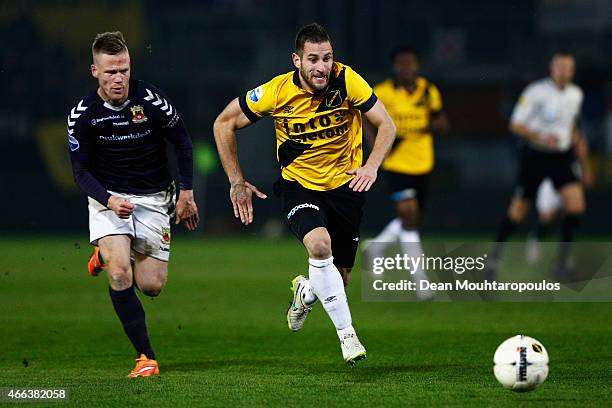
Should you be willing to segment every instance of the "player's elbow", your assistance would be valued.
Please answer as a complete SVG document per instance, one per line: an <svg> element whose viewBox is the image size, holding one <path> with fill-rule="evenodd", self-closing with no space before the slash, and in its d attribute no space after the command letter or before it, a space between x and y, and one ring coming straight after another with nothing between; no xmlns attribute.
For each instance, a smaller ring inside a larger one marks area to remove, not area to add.
<svg viewBox="0 0 612 408"><path fill-rule="evenodd" d="M215 137L217 140L229 131L235 130L235 121L231 120L233 119L227 115L225 115L222 112L215 120L213 126L213 130Z"/></svg>
<svg viewBox="0 0 612 408"><path fill-rule="evenodd" d="M435 118L432 122L432 128L433 132L437 135L447 135L450 131L450 125L447 116L443 113L440 114L440 115Z"/></svg>
<svg viewBox="0 0 612 408"><path fill-rule="evenodd" d="M515 134L519 133L521 128L521 125L516 122L510 122L508 128L509 131Z"/></svg>
<svg viewBox="0 0 612 408"><path fill-rule="evenodd" d="M384 123L384 127L386 128L388 133L392 139L395 139L396 135L397 129L394 123L390 117L386 119Z"/></svg>
<svg viewBox="0 0 612 408"><path fill-rule="evenodd" d="M85 179L87 174L87 170L86 169L82 167L74 166L73 169L73 178L76 185L80 187L83 183Z"/></svg>

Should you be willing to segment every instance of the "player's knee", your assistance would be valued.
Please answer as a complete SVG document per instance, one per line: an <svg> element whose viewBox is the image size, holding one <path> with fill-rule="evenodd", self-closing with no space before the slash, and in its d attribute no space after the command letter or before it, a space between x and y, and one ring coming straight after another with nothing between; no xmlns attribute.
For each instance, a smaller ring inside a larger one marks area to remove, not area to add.
<svg viewBox="0 0 612 408"><path fill-rule="evenodd" d="M148 283L141 285L140 289L143 294L150 297L157 297L161 293L163 286L163 284L159 283Z"/></svg>
<svg viewBox="0 0 612 408"><path fill-rule="evenodd" d="M584 199L580 198L572 200L569 200L566 204L564 209L564 213L567 215L574 215L579 216L583 214L585 212L586 208L586 204Z"/></svg>
<svg viewBox="0 0 612 408"><path fill-rule="evenodd" d="M156 274L151 275L147 279L142 282L139 282L139 287L142 293L150 297L157 297L161 292L164 286L165 286L167 274L161 271Z"/></svg>
<svg viewBox="0 0 612 408"><path fill-rule="evenodd" d="M409 200L405 200L397 204L397 212L402 224L402 228L410 230L418 227L420 220L420 216L418 202L413 199Z"/></svg>
<svg viewBox="0 0 612 408"><path fill-rule="evenodd" d="M540 212L538 216L540 223L544 224L548 224L552 223L555 217L555 212L553 211L548 211L544 212Z"/></svg>
<svg viewBox="0 0 612 408"><path fill-rule="evenodd" d="M402 227L405 230L412 230L417 228L419 224L419 219L418 214L414 213L409 213L400 216Z"/></svg>
<svg viewBox="0 0 612 408"><path fill-rule="evenodd" d="M530 203L524 200L514 201L511 205L508 212L508 218L514 223L518 224L523 222L528 212Z"/></svg>
<svg viewBox="0 0 612 408"><path fill-rule="evenodd" d="M564 212L565 215L578 216L578 217L583 215L586 209L586 207L584 203L578 203L571 205L567 206L567 207Z"/></svg>
<svg viewBox="0 0 612 408"><path fill-rule="evenodd" d="M328 237L318 237L309 242L308 248L309 256L314 259L326 259L332 256L331 245L331 239Z"/></svg>
<svg viewBox="0 0 612 408"><path fill-rule="evenodd" d="M128 263L128 266L122 265L110 265L108 270L108 274L111 285L115 290L121 290L129 288L132 284L132 275L131 268Z"/></svg>

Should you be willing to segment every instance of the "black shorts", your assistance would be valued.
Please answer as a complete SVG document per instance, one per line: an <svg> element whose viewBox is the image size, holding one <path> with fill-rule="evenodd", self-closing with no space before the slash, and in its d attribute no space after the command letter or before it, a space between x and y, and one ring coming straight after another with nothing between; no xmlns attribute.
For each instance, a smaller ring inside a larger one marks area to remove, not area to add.
<svg viewBox="0 0 612 408"><path fill-rule="evenodd" d="M390 196L392 201L397 202L409 199L417 199L420 208L424 208L425 203L428 195L429 185L430 173L419 175L413 175L394 172L389 171L385 171L385 177L387 180L391 194Z"/></svg>
<svg viewBox="0 0 612 408"><path fill-rule="evenodd" d="M360 233L359 229L362 219L365 194L352 191L347 184L329 191L316 191L304 188L296 182L291 182L281 178L274 185L274 192L281 200L282 211L293 234L302 242L305 235L314 229L320 227L325 227L330 235L331 239L332 254L334 258L334 264L338 267L353 268L359 241Z"/></svg>
<svg viewBox="0 0 612 408"><path fill-rule="evenodd" d="M519 172L515 195L522 198L529 199L533 199L541 182L548 177L552 180L554 187L558 190L567 184L580 181L580 167L575 155L573 148L566 152L545 152L534 149L528 146L523 146L520 158Z"/></svg>

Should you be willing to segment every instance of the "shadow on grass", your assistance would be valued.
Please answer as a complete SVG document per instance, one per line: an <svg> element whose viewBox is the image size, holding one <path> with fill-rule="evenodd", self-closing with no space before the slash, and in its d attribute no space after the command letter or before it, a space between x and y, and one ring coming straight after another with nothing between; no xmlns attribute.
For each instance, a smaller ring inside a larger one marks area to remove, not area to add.
<svg viewBox="0 0 612 408"><path fill-rule="evenodd" d="M238 367L248 367L260 369L263 367L284 367L286 366L276 359L265 359L235 359L213 360L208 360L170 363L160 366L165 373L173 373L184 372L201 371L220 370Z"/></svg>
<svg viewBox="0 0 612 408"><path fill-rule="evenodd" d="M295 374L319 376L329 374L345 373L357 378L369 378L374 377L379 378L401 374L418 374L434 372L441 372L450 368L462 369L460 365L438 364L378 364L368 361L359 362L355 367L345 366L341 361L321 364L320 362L302 362L298 363L292 359L285 360L276 358L262 358L260 359L239 359L207 360L183 362L175 362L161 365L163 373L199 372L215 370L229 370L233 371L237 368L254 372L265 372L272 375L277 374L289 375Z"/></svg>

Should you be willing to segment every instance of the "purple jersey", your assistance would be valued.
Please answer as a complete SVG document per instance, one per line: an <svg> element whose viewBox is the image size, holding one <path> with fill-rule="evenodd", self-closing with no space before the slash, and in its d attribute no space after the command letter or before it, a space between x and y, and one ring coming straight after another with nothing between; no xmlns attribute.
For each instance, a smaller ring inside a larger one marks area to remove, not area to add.
<svg viewBox="0 0 612 408"><path fill-rule="evenodd" d="M86 194L106 206L110 195L107 190L130 194L150 194L166 190L172 181L168 166L166 151L166 141L172 144L176 152L181 189L191 189L193 169L192 144L183 122L175 108L161 91L152 85L139 80L130 79L128 99L117 107L104 101L97 93L97 88L80 101L68 114L68 141L74 177L77 184Z"/></svg>

